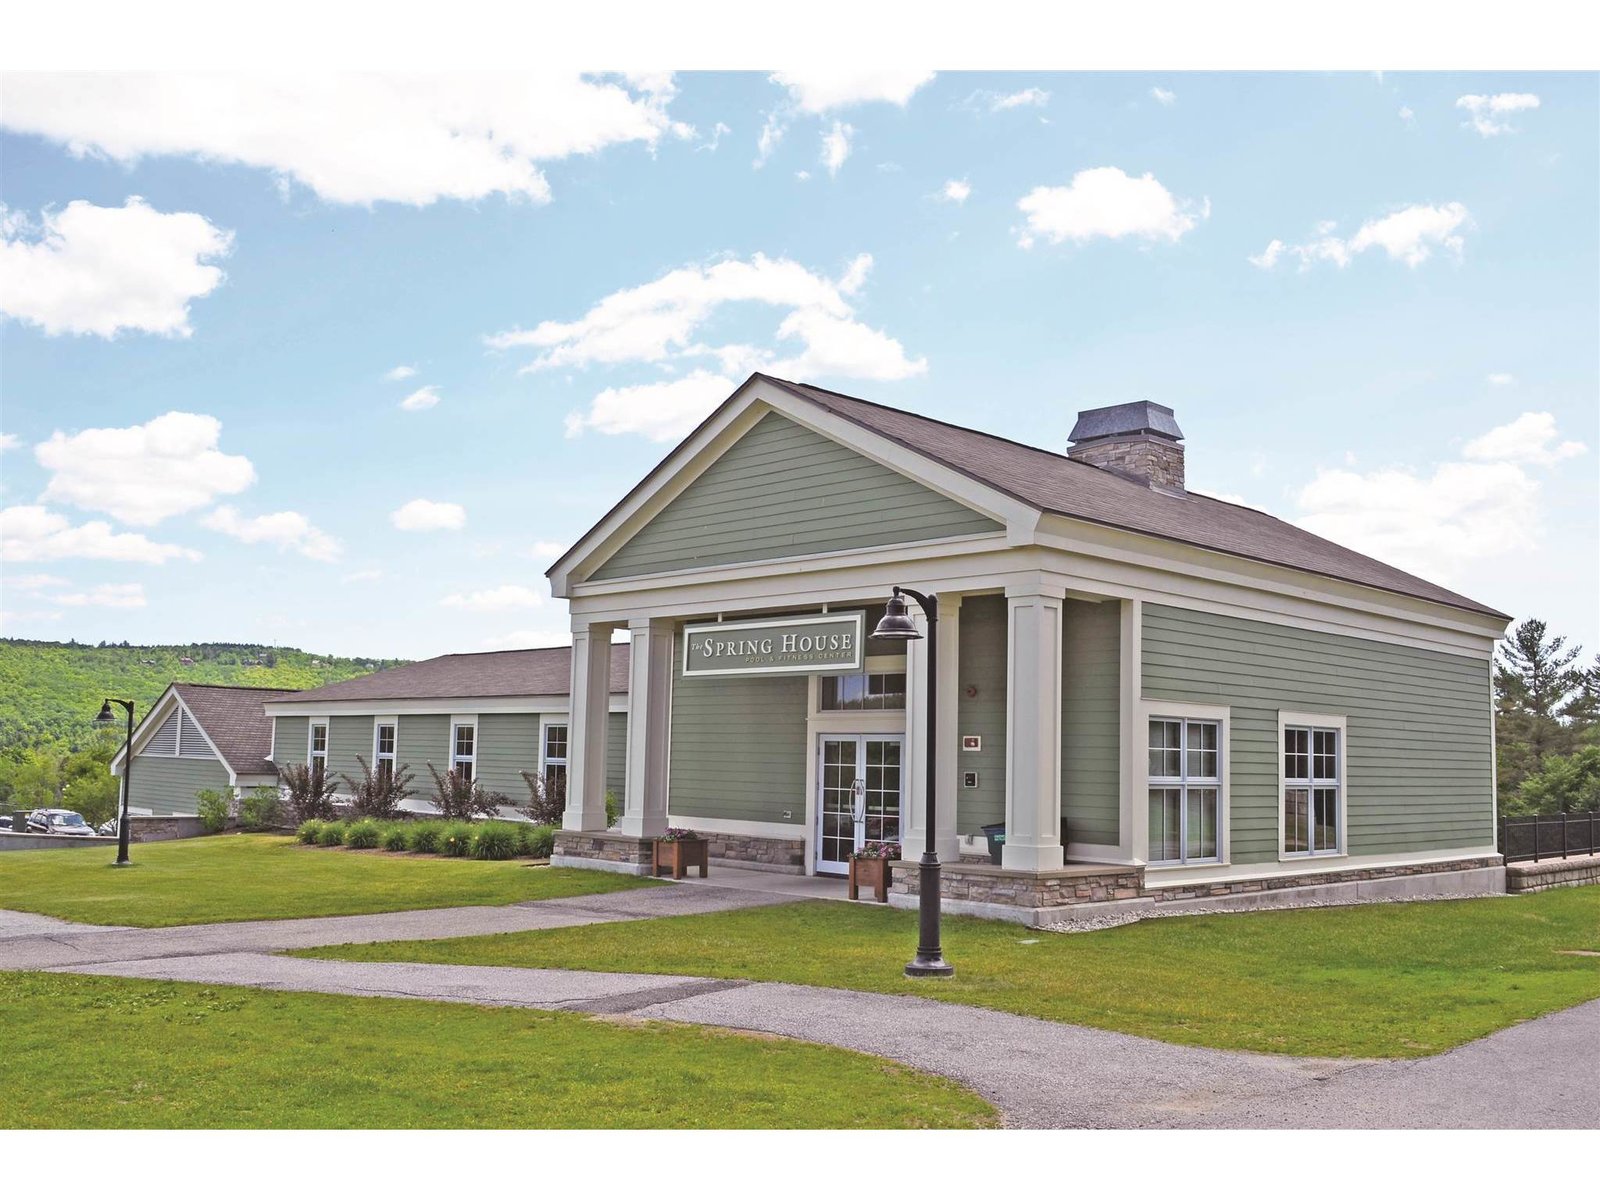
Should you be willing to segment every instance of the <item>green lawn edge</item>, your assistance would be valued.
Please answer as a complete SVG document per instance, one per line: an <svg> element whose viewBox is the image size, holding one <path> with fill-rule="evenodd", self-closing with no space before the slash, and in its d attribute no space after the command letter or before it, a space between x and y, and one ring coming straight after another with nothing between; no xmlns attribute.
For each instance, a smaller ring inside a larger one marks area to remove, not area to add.
<svg viewBox="0 0 1600 1200"><path fill-rule="evenodd" d="M50 973L0 972L0 1026L7 1030L0 1103L8 1128L288 1128L982 1128L999 1123L993 1106L959 1083L867 1054L801 1042L667 1023L626 1022L577 1014L413 1000L327 995Z"/></svg>
<svg viewBox="0 0 1600 1200"><path fill-rule="evenodd" d="M291 837L266 834L228 834L132 846L132 867L115 868L113 847L6 852L0 858L0 907L92 924L147 927L368 914L419 909L496 905L598 894L640 887L666 886L665 882L607 872L534 865L528 860L487 861L301 846Z"/></svg>
<svg viewBox="0 0 1600 1200"><path fill-rule="evenodd" d="M560 968L736 978L925 997L1197 1046L1318 1057L1407 1058L1439 1053L1522 1021L1600 997L1600 959L1561 952L1600 949L1600 886L1511 897L1165 918L1089 933L1058 934L970 918L946 919L944 948L957 973L949 980L906 979L901 969L916 945L916 913L818 900L692 916L468 938L326 947L294 953L313 958Z"/></svg>

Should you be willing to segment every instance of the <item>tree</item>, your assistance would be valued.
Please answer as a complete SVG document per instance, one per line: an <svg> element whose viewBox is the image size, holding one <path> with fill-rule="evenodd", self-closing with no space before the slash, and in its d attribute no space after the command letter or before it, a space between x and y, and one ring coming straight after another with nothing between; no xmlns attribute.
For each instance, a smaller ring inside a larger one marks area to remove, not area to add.
<svg viewBox="0 0 1600 1200"><path fill-rule="evenodd" d="M1580 687L1585 672L1572 665L1581 652L1581 647L1566 648L1564 637L1549 637L1545 621L1531 617L1517 625L1501 649L1494 667L1494 681L1501 798L1514 794L1524 780L1541 772L1548 755L1569 751L1574 743L1570 729L1561 720L1569 696Z"/></svg>
<svg viewBox="0 0 1600 1200"><path fill-rule="evenodd" d="M1562 813L1588 812L1600 809L1600 744L1592 744L1571 755L1549 757L1544 771L1525 780L1506 808L1507 816L1551 815Z"/></svg>
<svg viewBox="0 0 1600 1200"><path fill-rule="evenodd" d="M357 754L356 759L363 776L359 781L348 775L340 776L350 789L352 811L357 817L387 819L394 817L402 801L409 797L412 775L408 767L402 765L397 768L390 762L380 762L378 770L374 771L365 758Z"/></svg>
<svg viewBox="0 0 1600 1200"><path fill-rule="evenodd" d="M1560 714L1578 734L1600 724L1600 653L1589 667L1577 671L1576 690L1563 706Z"/></svg>
<svg viewBox="0 0 1600 1200"><path fill-rule="evenodd" d="M434 781L435 792L433 801L444 818L456 820L469 820L476 816L491 816L497 813L499 806L509 803L509 799L502 794L486 791L479 782L458 769L451 769L441 774L429 761L427 767Z"/></svg>
<svg viewBox="0 0 1600 1200"><path fill-rule="evenodd" d="M335 812L333 800L337 785L333 780L327 778L320 766L314 769L304 764L290 763L279 768L279 780L293 819L297 824L312 819L324 820L331 819Z"/></svg>

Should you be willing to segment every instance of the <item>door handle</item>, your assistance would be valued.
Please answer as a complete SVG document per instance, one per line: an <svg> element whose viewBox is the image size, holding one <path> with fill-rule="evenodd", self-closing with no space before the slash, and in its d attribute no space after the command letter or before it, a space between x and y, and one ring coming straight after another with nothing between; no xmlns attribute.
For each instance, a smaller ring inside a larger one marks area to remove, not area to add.
<svg viewBox="0 0 1600 1200"><path fill-rule="evenodd" d="M858 823L864 823L866 814L865 807L865 788L864 781L858 778L853 781L851 785L854 819Z"/></svg>

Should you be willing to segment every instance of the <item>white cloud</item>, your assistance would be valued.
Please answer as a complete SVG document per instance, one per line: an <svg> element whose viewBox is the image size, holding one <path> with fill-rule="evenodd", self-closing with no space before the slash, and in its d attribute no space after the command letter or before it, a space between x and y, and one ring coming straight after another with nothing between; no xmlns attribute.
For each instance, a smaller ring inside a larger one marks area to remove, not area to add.
<svg viewBox="0 0 1600 1200"><path fill-rule="evenodd" d="M1177 98L1175 92L1155 86L1150 89L1150 96L1163 106L1169 107L1175 104Z"/></svg>
<svg viewBox="0 0 1600 1200"><path fill-rule="evenodd" d="M851 140L855 132L854 128L849 124L835 120L830 130L823 133L820 160L826 168L830 176L836 176L838 172L851 153Z"/></svg>
<svg viewBox="0 0 1600 1200"><path fill-rule="evenodd" d="M338 560L342 550L340 541L316 527L302 514L292 511L284 511L246 518L231 506L221 506L201 519L200 524L207 529L224 534L247 544L265 543L283 550L292 550L315 561L330 562Z"/></svg>
<svg viewBox="0 0 1600 1200"><path fill-rule="evenodd" d="M1469 119L1463 127L1473 129L1484 138L1517 131L1508 118L1511 114L1540 108L1539 96L1529 93L1500 93L1491 95L1470 94L1459 97L1454 104L1468 113Z"/></svg>
<svg viewBox="0 0 1600 1200"><path fill-rule="evenodd" d="M553 561L565 553L568 548L568 543L552 540L540 540L533 543L529 551L532 558Z"/></svg>
<svg viewBox="0 0 1600 1200"><path fill-rule="evenodd" d="M190 335L189 303L214 291L224 280L224 272L210 261L230 253L233 236L194 212L160 213L134 196L119 208L100 207L83 200L71 201L64 210L44 212L36 223L0 206L0 314L43 328L45 334L91 334L109 338L127 330L183 337Z"/></svg>
<svg viewBox="0 0 1600 1200"><path fill-rule="evenodd" d="M106 584L93 587L87 591L53 596L51 602L73 607L143 608L148 604L142 583Z"/></svg>
<svg viewBox="0 0 1600 1200"><path fill-rule="evenodd" d="M781 142L787 127L785 114L777 112L767 114L758 138L757 155L752 165L759 168L768 160Z"/></svg>
<svg viewBox="0 0 1600 1200"><path fill-rule="evenodd" d="M1583 443L1571 440L1559 441L1554 414L1526 412L1507 424L1495 428L1467 443L1462 453L1466 459L1483 462L1507 462L1546 466L1583 454L1587 448Z"/></svg>
<svg viewBox="0 0 1600 1200"><path fill-rule="evenodd" d="M969 96L966 102L968 108L985 109L990 112L999 112L1031 107L1045 107L1049 102L1052 93L1037 87L1030 87L1015 92L1005 93L990 91L978 91Z"/></svg>
<svg viewBox="0 0 1600 1200"><path fill-rule="evenodd" d="M427 385L416 390L408 395L398 404L403 411L422 411L430 408L439 403L440 399L436 385Z"/></svg>
<svg viewBox="0 0 1600 1200"><path fill-rule="evenodd" d="M5 581L8 589L32 593L68 585L69 581L62 577L45 574L35 574L9 578Z"/></svg>
<svg viewBox="0 0 1600 1200"><path fill-rule="evenodd" d="M885 102L904 107L918 89L933 79L935 72L895 69L875 70L825 69L776 72L770 76L771 80L787 89L789 100L800 112L811 114L823 114L833 110L870 102Z"/></svg>
<svg viewBox="0 0 1600 1200"><path fill-rule="evenodd" d="M1321 470L1296 498L1302 513L1298 523L1313 532L1427 578L1449 583L1476 562L1535 547L1541 538L1540 483L1524 468L1529 465L1546 466L1583 450L1573 442L1551 446L1557 435L1550 414L1527 414L1468 443L1464 461L1444 462L1426 473L1402 466L1369 471Z"/></svg>
<svg viewBox="0 0 1600 1200"><path fill-rule="evenodd" d="M1056 244L1068 239L1080 242L1099 237L1114 238L1135 237L1150 241L1177 241L1208 214L1204 205L1197 213L1191 202L1178 200L1150 173L1134 178L1115 166L1078 171L1068 186L1037 186L1018 202L1018 208L1026 215L1027 227L1019 241L1026 249L1040 236Z"/></svg>
<svg viewBox="0 0 1600 1200"><path fill-rule="evenodd" d="M926 372L926 359L909 357L900 341L855 319L853 303L873 266L870 254L857 255L834 281L787 259L728 259L676 269L651 282L605 296L574 322L545 321L530 330L511 330L487 340L497 348L532 347L540 352L524 371L649 363L674 374L671 379L609 387L596 395L588 412L569 415L566 432L632 433L669 441L690 429L736 386L736 380L754 370L799 377L835 376L855 379L898 380ZM774 331L772 348L741 343L712 344L699 340L702 330L731 304L757 304L787 310ZM787 357L779 351L785 341L799 344Z"/></svg>
<svg viewBox="0 0 1600 1200"><path fill-rule="evenodd" d="M1508 372L1494 372L1486 376L1487 383L1497 386L1509 386L1516 384L1516 377L1512 374Z"/></svg>
<svg viewBox="0 0 1600 1200"><path fill-rule="evenodd" d="M389 381L396 382L403 381L416 375L417 371L416 367L409 365L398 365L385 373L384 378Z"/></svg>
<svg viewBox="0 0 1600 1200"><path fill-rule="evenodd" d="M1415 123L1415 112L1408 106L1402 106L1398 111L1398 116L1406 125L1411 125Z"/></svg>
<svg viewBox="0 0 1600 1200"><path fill-rule="evenodd" d="M538 164L630 142L653 146L667 133L685 137L693 131L671 119L667 108L675 92L668 77L626 81L556 76L546 72L377 74L352 72L245 75L233 73L12 73L6 80L0 124L14 132L35 134L63 144L73 154L103 156L129 165L149 156L175 155L260 168L310 188L326 202L356 204L386 201L422 205L446 198L469 200L496 194L540 202L550 199L549 185Z"/></svg>
<svg viewBox="0 0 1600 1200"><path fill-rule="evenodd" d="M507 584L493 588L466 593L458 593L445 596L440 602L443 606L477 612L495 612L517 609L539 607L545 602L545 597L538 591L525 585Z"/></svg>
<svg viewBox="0 0 1600 1200"><path fill-rule="evenodd" d="M684 377L652 383L604 389L594 397L587 413L571 413L566 420L566 436L575 437L587 430L609 435L638 434L659 442L676 441L694 428L738 386L735 379L696 368Z"/></svg>
<svg viewBox="0 0 1600 1200"><path fill-rule="evenodd" d="M105 521L91 521L76 527L65 517L36 505L22 505L0 510L0 562L35 562L82 558L159 564L175 558L197 560L202 557L198 552L180 546L153 542L143 534L114 532Z"/></svg>
<svg viewBox="0 0 1600 1200"><path fill-rule="evenodd" d="M373 582L383 578L383 572L375 568L368 568L349 572L341 577L341 583L349 584L354 583Z"/></svg>
<svg viewBox="0 0 1600 1200"><path fill-rule="evenodd" d="M53 473L41 499L65 501L80 508L103 512L132 525L153 525L169 517L209 505L219 495L240 493L254 482L257 474L247 457L223 454L218 448L222 423L209 415L170 412L143 424L126 428L87 429L71 436L58 431L34 449L38 463Z"/></svg>
<svg viewBox="0 0 1600 1200"><path fill-rule="evenodd" d="M941 192L942 198L957 204L963 204L969 197L972 191L970 183L966 179L957 180L953 179L946 181Z"/></svg>
<svg viewBox="0 0 1600 1200"><path fill-rule="evenodd" d="M418 498L408 502L391 513L391 522L396 529L411 532L419 532L461 529L466 523L465 510L460 504L446 502L439 502Z"/></svg>
<svg viewBox="0 0 1600 1200"><path fill-rule="evenodd" d="M544 629L523 629L484 639L480 644L484 650L500 650L546 648L571 645L570 630L559 628Z"/></svg>
<svg viewBox="0 0 1600 1200"><path fill-rule="evenodd" d="M1313 240L1293 246L1274 238L1259 255L1248 256L1249 263L1270 271L1284 256L1294 256L1302 272L1323 261L1345 268L1357 254L1373 248L1382 249L1390 259L1414 268L1429 259L1435 250L1446 250L1459 258L1464 248L1463 231L1471 227L1471 216L1463 204L1452 202L1441 205L1413 205L1365 222L1349 240L1335 234L1336 222L1326 221L1318 224Z"/></svg>
<svg viewBox="0 0 1600 1200"><path fill-rule="evenodd" d="M21 444L20 440L16 435L8 433L0 433L0 453L15 449L20 448Z"/></svg>

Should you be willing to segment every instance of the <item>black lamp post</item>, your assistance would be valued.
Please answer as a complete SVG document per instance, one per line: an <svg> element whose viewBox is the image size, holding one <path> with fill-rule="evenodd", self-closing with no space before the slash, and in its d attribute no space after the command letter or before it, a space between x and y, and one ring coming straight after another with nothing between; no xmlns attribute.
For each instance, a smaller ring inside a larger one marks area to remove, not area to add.
<svg viewBox="0 0 1600 1200"><path fill-rule="evenodd" d="M915 958L905 966L905 974L912 977L950 977L955 968L944 960L941 944L941 869L935 848L936 824L937 726L936 722L938 598L896 586L873 636L891 640L910 641L922 638L908 612L905 596L918 602L927 619L927 703L924 848L919 863L919 943Z"/></svg>
<svg viewBox="0 0 1600 1200"><path fill-rule="evenodd" d="M93 724L100 727L109 727L116 722L110 706L114 703L126 709L126 738L125 742L120 815L118 821L118 853L115 866L130 866L128 813L131 779L131 742L133 730L134 703L128 700L106 699Z"/></svg>

